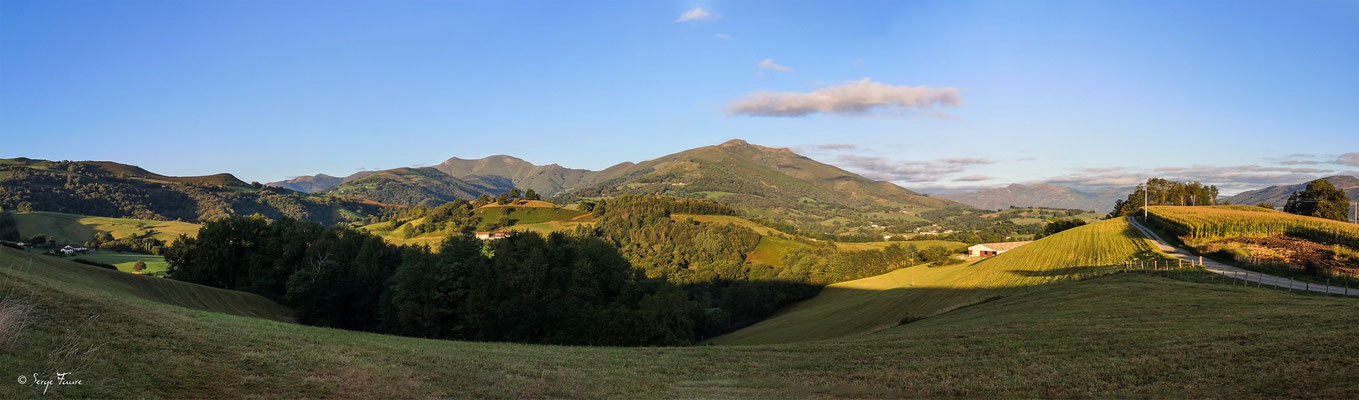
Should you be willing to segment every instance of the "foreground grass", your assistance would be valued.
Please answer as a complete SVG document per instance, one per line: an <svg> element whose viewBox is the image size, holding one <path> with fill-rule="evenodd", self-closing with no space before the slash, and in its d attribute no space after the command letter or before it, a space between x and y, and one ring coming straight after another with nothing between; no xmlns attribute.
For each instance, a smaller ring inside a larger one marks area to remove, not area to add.
<svg viewBox="0 0 1359 400"><path fill-rule="evenodd" d="M789 307L770 318L743 329L712 339L717 344L766 344L825 339L870 333L893 326L901 320L924 318L1035 286L1062 280L1074 275L1096 272L1106 269L1091 267L1119 264L1127 261L1159 259L1164 257L1126 221L1121 219L1100 222L1069 230L975 263L937 267L916 266L873 277L829 285L816 297Z"/></svg>
<svg viewBox="0 0 1359 400"><path fill-rule="evenodd" d="M641 398L676 397L1215 397L1233 398L1277 396L1351 398L1359 394L1359 381L1354 379L1354 358L1359 348L1359 300L1294 295L1270 290L1193 283L1143 275L1124 275L1048 286L1030 293L1007 297L869 335L833 340L781 345L662 348L600 348L457 342L396 337L304 326L161 305L88 286L33 278L31 273L0 268L0 293L17 290L41 306L41 313L15 350L0 352L0 373L10 376L71 370L83 385L55 387L45 396L35 387L0 383L0 397L147 397L196 398L282 397L405 398L450 397L582 397Z"/></svg>

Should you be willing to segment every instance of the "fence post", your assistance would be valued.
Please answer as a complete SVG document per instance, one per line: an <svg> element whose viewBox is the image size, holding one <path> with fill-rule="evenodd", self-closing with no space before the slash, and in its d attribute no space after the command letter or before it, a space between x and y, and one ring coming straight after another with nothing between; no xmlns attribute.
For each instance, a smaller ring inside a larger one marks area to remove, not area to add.
<svg viewBox="0 0 1359 400"><path fill-rule="evenodd" d="M1290 277L1289 279L1289 283L1288 290L1289 288L1289 293L1292 293L1293 289L1294 283L1293 279Z"/></svg>
<svg viewBox="0 0 1359 400"><path fill-rule="evenodd" d="M1331 278L1327 277L1325 291L1328 296L1331 294L1330 291L1331 290L1330 279Z"/></svg>

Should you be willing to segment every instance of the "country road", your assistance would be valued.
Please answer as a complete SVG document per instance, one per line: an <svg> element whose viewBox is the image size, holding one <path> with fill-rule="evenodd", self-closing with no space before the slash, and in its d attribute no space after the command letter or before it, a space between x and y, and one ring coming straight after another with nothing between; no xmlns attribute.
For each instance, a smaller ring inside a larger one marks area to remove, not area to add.
<svg viewBox="0 0 1359 400"><path fill-rule="evenodd" d="M1220 263L1206 258L1202 258L1203 267L1211 272L1238 279L1243 279L1248 282L1287 288L1339 295L1359 296L1359 288L1350 288L1313 283L1308 283L1255 272ZM1159 250L1173 257L1190 262L1197 262L1201 259L1187 250L1172 246L1158 236L1154 232L1142 225L1133 217L1129 216L1127 220L1145 236L1153 241Z"/></svg>

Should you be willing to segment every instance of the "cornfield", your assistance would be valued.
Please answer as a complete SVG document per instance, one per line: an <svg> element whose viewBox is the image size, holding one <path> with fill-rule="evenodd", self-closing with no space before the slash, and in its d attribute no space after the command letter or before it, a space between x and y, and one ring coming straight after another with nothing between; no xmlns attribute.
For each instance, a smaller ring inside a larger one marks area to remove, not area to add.
<svg viewBox="0 0 1359 400"><path fill-rule="evenodd" d="M1208 240L1232 237L1286 235L1323 243L1338 244L1352 248L1359 248L1359 225L1339 221L1299 215L1249 206L1149 206L1148 210L1150 222L1166 228L1176 235Z"/></svg>

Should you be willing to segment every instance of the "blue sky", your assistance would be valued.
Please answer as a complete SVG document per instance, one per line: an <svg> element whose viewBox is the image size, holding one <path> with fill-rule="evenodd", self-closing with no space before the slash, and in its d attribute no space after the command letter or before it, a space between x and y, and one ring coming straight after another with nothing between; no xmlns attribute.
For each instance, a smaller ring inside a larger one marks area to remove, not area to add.
<svg viewBox="0 0 1359 400"><path fill-rule="evenodd" d="M246 180L271 181L304 174L344 175L363 169L435 164L447 158L510 154L537 163L596 169L739 138L761 145L792 148L813 158L914 189L937 190L995 186L1013 182L1052 182L1084 187L1129 184L1153 175L1219 184L1226 192L1338 173L1359 173L1359 1L925 1L441 2L197 1L0 1L0 157L116 160L174 176L230 172Z"/></svg>

